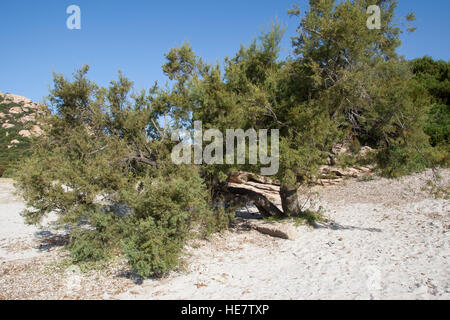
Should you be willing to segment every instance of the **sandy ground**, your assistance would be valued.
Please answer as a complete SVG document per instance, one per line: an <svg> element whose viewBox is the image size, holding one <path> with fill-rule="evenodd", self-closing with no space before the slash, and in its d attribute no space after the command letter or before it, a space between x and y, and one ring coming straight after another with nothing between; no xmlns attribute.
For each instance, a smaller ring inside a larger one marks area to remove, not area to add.
<svg viewBox="0 0 450 320"><path fill-rule="evenodd" d="M133 286L135 282L123 261L105 264L87 272L82 272L78 267L70 266L67 252L61 249L67 240L63 232L53 230L49 224L52 220L52 216L44 222L42 227L25 225L20 213L26 206L15 193L13 182L7 179L0 179L0 300L7 299L108 299Z"/></svg>
<svg viewBox="0 0 450 320"><path fill-rule="evenodd" d="M118 299L450 299L449 237L450 219L450 200L433 197L426 183L433 178L432 172L428 171L394 180L376 178L371 181L348 181L343 185L317 188L328 221L316 227L299 226L300 238L294 241L278 239L250 230L233 229L206 241L199 241L186 248L186 266L184 270L173 272L163 279L147 279L137 284L125 266L109 266L100 271L81 272L59 266L66 255L58 245L48 245L35 227L24 226L19 213L23 206L19 199L12 197L13 188L10 183L0 183L0 298L17 299L79 298ZM450 180L450 170L441 170L441 185L448 188Z"/></svg>

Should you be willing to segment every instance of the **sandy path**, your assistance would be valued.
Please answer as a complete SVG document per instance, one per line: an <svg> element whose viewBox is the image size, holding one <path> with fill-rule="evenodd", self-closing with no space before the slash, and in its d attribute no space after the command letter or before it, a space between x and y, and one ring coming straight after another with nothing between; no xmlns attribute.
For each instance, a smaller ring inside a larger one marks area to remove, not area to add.
<svg viewBox="0 0 450 320"><path fill-rule="evenodd" d="M300 227L301 237L294 241L277 239L253 231L233 230L217 236L209 241L200 241L186 250L187 268L182 272L172 272L167 278L156 280L148 279L135 286L114 274L105 275L101 280L90 275L84 276L81 282L85 290L79 290L75 297L135 299L450 299L449 237L450 217L450 200L434 199L425 188L428 180L432 178L431 171L395 180L377 179L366 182L351 181L344 185L320 188L321 202L326 208L326 215L332 222L323 224L318 228ZM0 248L0 291L10 285L7 297L20 298L74 298L65 291L54 291L54 286L61 286L62 278L58 283L46 286L35 294L27 291L28 278L19 276L31 272L28 267L11 278L2 274L2 266L7 264L10 269L19 264L41 262L49 253L25 246L23 250L15 250L12 254L8 248ZM24 226L18 213L24 207L20 201L11 196L12 186L0 183L0 247L6 243L18 244L29 241L35 241L35 227ZM49 281L46 277L39 274L39 269L32 272L33 281ZM449 186L450 170L443 170L441 174L443 178L442 185ZM23 293L14 287L14 283L22 283ZM97 290L94 296L88 289L93 285ZM115 290L120 285L124 290Z"/></svg>
<svg viewBox="0 0 450 320"><path fill-rule="evenodd" d="M23 219L19 214L25 207L22 201L14 193L14 188L10 180L2 179L0 181L0 262L5 261L9 261L17 259L34 257L39 255L38 249L32 248L31 242L33 242L35 233L39 231L38 228L24 224ZM21 250L12 250L13 246L19 249Z"/></svg>
<svg viewBox="0 0 450 320"><path fill-rule="evenodd" d="M431 177L431 172L396 180L379 179L367 182L351 182L344 186L335 186L321 190L323 204L327 210L327 216L335 222L316 229L301 227L301 237L294 241L279 240L261 235L254 231L227 234L199 248L191 250L190 264L186 273L174 273L166 280L148 280L119 297L129 299L331 299L450 299L449 239L450 201L441 199L433 199L428 192L422 189ZM444 182L448 186L448 170L444 175Z"/></svg>

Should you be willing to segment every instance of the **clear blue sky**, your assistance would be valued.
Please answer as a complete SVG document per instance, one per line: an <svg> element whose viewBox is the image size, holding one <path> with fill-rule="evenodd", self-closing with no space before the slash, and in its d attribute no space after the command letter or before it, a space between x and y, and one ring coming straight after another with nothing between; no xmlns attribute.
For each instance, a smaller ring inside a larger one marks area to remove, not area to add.
<svg viewBox="0 0 450 320"><path fill-rule="evenodd" d="M165 1L111 0L0 0L0 91L19 94L40 102L48 93L48 89L52 82L52 70L68 75L85 63L91 66L89 76L99 84L106 85L115 78L119 69L134 82L137 89L148 89L156 80L163 85L166 80L161 70L165 54L171 48L179 45L188 40L197 54L212 63L235 54L241 43L247 44L263 29L267 29L274 18L278 18L287 28L283 46L283 55L287 55L290 49L290 36L294 35L298 21L287 16L286 12L294 3L298 3L303 12L307 7L307 0L180 0ZM410 11L414 11L418 19L416 23L418 29L413 35L403 35L403 44L399 51L409 59L429 55L437 59L450 60L449 22L450 0L400 0L398 15L404 15ZM68 30L66 26L66 7L74 3L81 8L82 30Z"/></svg>

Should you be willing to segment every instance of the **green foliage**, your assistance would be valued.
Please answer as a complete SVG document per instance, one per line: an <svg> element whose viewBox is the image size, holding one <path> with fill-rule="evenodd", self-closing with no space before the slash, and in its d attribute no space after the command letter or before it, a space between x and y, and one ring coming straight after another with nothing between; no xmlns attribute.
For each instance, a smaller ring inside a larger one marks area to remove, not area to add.
<svg viewBox="0 0 450 320"><path fill-rule="evenodd" d="M440 61L435 61L430 57L425 56L425 57L411 61L412 70L418 80L427 90L431 96L433 104L429 111L428 120L424 130L430 137L430 142L432 146L444 145L448 146L450 142L450 74L449 72L450 62Z"/></svg>
<svg viewBox="0 0 450 320"><path fill-rule="evenodd" d="M380 164L385 170L397 170L401 158L402 174L424 166L407 163L427 154L428 142L424 130L430 103L426 90L414 78L409 65L398 57L396 50L400 43L400 34L404 31L397 23L395 16L396 1L388 0L376 2L381 6L383 27L379 30L371 30L366 27L367 14L365 9L375 1L365 0L355 1L311 0L309 9L302 18L298 6L288 12L293 16L299 18L298 35L293 38L294 55L281 62L278 56L283 30L277 23L247 47L242 46L235 56L224 60L223 65L206 65L186 45L174 50L167 56L169 61L166 66L176 66L175 88L164 94L172 99L171 105L184 109L184 114L192 115L188 122L192 127L192 121L200 119L207 128L217 128L222 131L228 128L280 129L280 168L276 177L286 188L295 188L308 180L327 159L334 144L349 138L353 141L352 150L356 153L359 149L359 143L381 149ZM204 169L211 175L207 180L212 189L221 182L218 176L233 170L258 171L258 166L223 166ZM414 14L410 14L404 19L408 22L414 21ZM190 68L178 67L185 65L187 60Z"/></svg>
<svg viewBox="0 0 450 320"><path fill-rule="evenodd" d="M74 262L95 261L106 259L118 250L124 253L132 267L144 276L163 273L178 263L181 250L194 226L200 226L202 233L214 227L225 227L224 221L212 219L209 194L197 168L192 166L176 166L171 162L170 153L173 142L162 137L158 139L149 139L149 132L157 132L161 130L157 125L158 112L153 109L152 99L143 92L138 95L129 95L133 84L120 73L118 81L112 81L109 88L102 88L86 78L88 68L84 67L74 75L74 80L70 81L59 75L54 76L55 84L48 99L56 113L43 119L44 136L33 141L33 153L22 165L17 178L19 187L29 208L22 213L29 223L39 223L49 212L56 212L58 217L54 225L72 229L69 247Z"/></svg>
<svg viewBox="0 0 450 320"><path fill-rule="evenodd" d="M123 219L113 214L105 213L103 209L88 214L83 215L90 218L81 218L80 223L71 230L70 239L68 246L74 263L89 262L97 262L111 258L113 250L119 247L121 239L125 233L124 229L127 223L127 219Z"/></svg>
<svg viewBox="0 0 450 320"><path fill-rule="evenodd" d="M442 145L449 145L450 141L450 106L441 104L434 104L430 110L429 115L429 119L425 128L425 132L430 136L430 141L431 145L435 146Z"/></svg>
<svg viewBox="0 0 450 320"><path fill-rule="evenodd" d="M70 243L68 247L70 251L73 263L78 263L88 261L96 262L108 258L108 252L105 246L106 244L101 238L101 233L97 232L97 230L87 231L81 232L77 235L73 233Z"/></svg>
<svg viewBox="0 0 450 320"><path fill-rule="evenodd" d="M221 206L217 206L214 210L207 213L204 217L201 223L202 229L203 231L201 235L204 239L205 238L214 233L227 229L230 224L235 216L234 208L225 208Z"/></svg>
<svg viewBox="0 0 450 320"><path fill-rule="evenodd" d="M377 156L378 162L382 171L383 175L394 178L402 176L412 172L416 172L421 171L428 167L429 165L428 159L419 153L416 149L407 147L397 146L390 149L385 149L380 151Z"/></svg>
<svg viewBox="0 0 450 320"><path fill-rule="evenodd" d="M294 216L276 217L274 216L265 218L264 220L275 222L288 222L292 221L296 226L298 226L306 224L311 226L315 226L317 222L321 222L325 220L326 220L323 214L322 210L315 211L308 209L307 209Z"/></svg>
<svg viewBox="0 0 450 320"><path fill-rule="evenodd" d="M295 221L297 225L306 223L313 226L318 222L324 221L323 213L320 211L313 211L308 209L302 212L294 218L294 222Z"/></svg>
<svg viewBox="0 0 450 320"><path fill-rule="evenodd" d="M354 138L352 141L351 146L350 144L350 149L353 153L357 153L361 148L361 145L358 138Z"/></svg>
<svg viewBox="0 0 450 320"><path fill-rule="evenodd" d="M178 257L180 254L181 249L184 244L183 239L183 235L176 235L177 228L169 229L165 228L159 223L157 223L150 217L146 219L141 219L134 225L129 237L123 240L124 251L130 264L140 275L145 276L152 274L162 274L167 271L174 268L179 262Z"/></svg>

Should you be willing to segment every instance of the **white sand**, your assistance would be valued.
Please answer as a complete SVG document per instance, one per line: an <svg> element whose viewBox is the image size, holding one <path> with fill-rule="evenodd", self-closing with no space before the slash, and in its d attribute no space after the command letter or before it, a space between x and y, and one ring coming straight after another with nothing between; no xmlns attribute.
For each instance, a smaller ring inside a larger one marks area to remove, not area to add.
<svg viewBox="0 0 450 320"><path fill-rule="evenodd" d="M12 180L0 178L0 262L7 261L11 261L19 259L28 259L41 256L42 251L40 251L37 245L40 232L49 230L50 222L55 219L56 215L51 215L47 218L43 220L42 226L26 225L23 218L20 214L25 208L23 201L15 192Z"/></svg>
<svg viewBox="0 0 450 320"><path fill-rule="evenodd" d="M126 292L103 297L127 299L450 299L449 239L450 214L450 201L432 197L424 187L432 175L429 171L396 180L377 179L369 182L350 181L345 185L321 188L321 202L326 208L326 216L333 221L315 229L304 226L299 227L301 234L300 239L293 241L274 238L252 231L231 231L207 241L200 241L195 246L187 248L187 266L184 272L172 272L167 278L156 280L148 279ZM30 240L37 229L24 225L18 213L24 205L11 197L12 187L0 182L0 244L19 239ZM16 253L8 255L5 249L0 248L0 261L35 256L40 254L36 249L26 249L21 256ZM443 184L449 186L450 170L442 170Z"/></svg>
<svg viewBox="0 0 450 320"><path fill-rule="evenodd" d="M8 250L10 243L26 242L34 238L34 233L39 230L33 226L25 225L23 219L19 214L25 207L22 201L13 194L14 188L12 184L6 179L2 179L0 182L0 262L18 259L30 258L39 255L38 251L34 249L29 249L17 251Z"/></svg>
<svg viewBox="0 0 450 320"><path fill-rule="evenodd" d="M431 176L429 172L398 180L377 179L369 182L351 182L344 186L329 187L321 190L323 204L327 209L327 215L335 223L316 229L301 227L301 237L294 241L273 239L253 231L237 233L228 233L197 249L191 249L192 256L186 273L172 273L167 280L149 280L118 297L129 299L450 299L449 239L450 201L431 197L427 191L421 190ZM448 186L448 171L445 171L444 183Z"/></svg>

